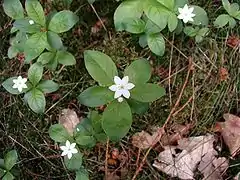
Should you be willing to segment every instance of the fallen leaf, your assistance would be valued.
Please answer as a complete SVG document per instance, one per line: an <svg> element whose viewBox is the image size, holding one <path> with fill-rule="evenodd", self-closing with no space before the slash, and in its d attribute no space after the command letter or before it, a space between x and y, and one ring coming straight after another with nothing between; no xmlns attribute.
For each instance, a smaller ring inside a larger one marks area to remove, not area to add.
<svg viewBox="0 0 240 180"><path fill-rule="evenodd" d="M239 37L235 36L230 36L227 40L227 45L231 47L232 48L240 47L240 41Z"/></svg>
<svg viewBox="0 0 240 180"><path fill-rule="evenodd" d="M146 149L150 147L155 145L156 143L160 141L161 138L164 133L164 129L162 128L156 128L156 131L155 129L152 135L151 135L148 133L144 131L140 132L134 134L132 138L132 142L133 146L137 147L141 149Z"/></svg>
<svg viewBox="0 0 240 180"><path fill-rule="evenodd" d="M181 179L194 179L194 173L197 168L204 175L204 179L211 180L218 180L222 179L221 172L228 167L228 162L224 165L225 169L221 166L219 166L219 162L223 160L216 157L218 152L213 148L213 143L215 139L213 135L205 135L207 136L202 136L185 138L178 140L178 146L165 146L164 148L165 150L159 154L153 165L155 167L159 170L173 177L177 177ZM217 173L214 172L217 171Z"/></svg>
<svg viewBox="0 0 240 180"><path fill-rule="evenodd" d="M219 69L219 71L220 81L223 82L221 81L226 81L228 79L229 75L228 70L226 68L222 67Z"/></svg>
<svg viewBox="0 0 240 180"><path fill-rule="evenodd" d="M217 123L221 125L221 129L220 131L223 138L230 151L230 152L233 157L237 155L240 151L240 118L237 116L230 114L224 114L223 117L225 120L225 122L221 123Z"/></svg>
<svg viewBox="0 0 240 180"><path fill-rule="evenodd" d="M109 171L107 175L105 178L105 180L120 180L120 177L118 175L117 176L115 172L110 173Z"/></svg>
<svg viewBox="0 0 240 180"><path fill-rule="evenodd" d="M75 111L70 109L63 109L61 112L61 113L59 117L59 123L63 125L69 133L70 134L72 135L74 131L74 129L77 125L80 122L78 117Z"/></svg>

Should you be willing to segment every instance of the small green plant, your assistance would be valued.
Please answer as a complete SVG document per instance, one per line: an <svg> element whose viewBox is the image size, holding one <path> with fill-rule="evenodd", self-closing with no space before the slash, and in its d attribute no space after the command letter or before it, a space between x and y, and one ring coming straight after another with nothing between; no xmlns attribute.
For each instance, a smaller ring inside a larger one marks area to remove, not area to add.
<svg viewBox="0 0 240 180"><path fill-rule="evenodd" d="M52 139L56 142L60 143L60 149L62 150L62 154L60 155L64 156L64 162L67 168L71 171L75 171L76 173L76 180L85 180L89 179L87 170L85 170L82 164L83 160L83 155L81 152L82 149L87 148L91 148L95 146L96 142L105 142L107 138L107 137L103 130L101 126L101 115L94 111L92 111L87 118L82 119L80 123L74 128L73 134L71 134L66 130L62 124L56 124L51 126L49 130L49 134Z"/></svg>
<svg viewBox="0 0 240 180"><path fill-rule="evenodd" d="M167 31L176 33L177 34L181 33L185 28L190 29L184 25L188 23L194 27L197 26L205 29L202 30L198 28L195 34L197 42L200 42L207 33L202 32L208 30L206 27L208 24L208 18L207 14L203 8L194 5L188 6L188 0L147 0L149 1L141 0L127 0L122 2L116 10L114 16L114 21L116 30L120 31L125 30L131 33L140 34L139 41L140 46L144 48L148 46L153 53L160 56L164 55L165 49L165 44L164 35ZM188 30L184 30L184 32L188 32ZM193 35L191 32L191 38ZM166 26L168 28L166 31ZM185 33L188 35L190 33Z"/></svg>
<svg viewBox="0 0 240 180"><path fill-rule="evenodd" d="M42 77L44 73L44 69L47 68L53 71L55 71L59 63L65 66L72 65L76 63L75 57L71 53L67 51L61 39L60 34L69 30L77 23L79 17L69 10L65 10L58 12L54 11L45 16L43 8L37 0L25 0L25 11L19 0L4 0L3 7L6 14L14 20L13 26L10 33L17 34L10 39L10 46L8 50L8 57L12 58L18 55L23 55L25 64L32 63L28 71L28 78L23 78L22 76L12 77L3 82L3 87L9 92L13 94L20 94L25 93L24 99L32 110L37 113L44 113L46 104L44 93L51 93L57 91L60 86L52 80L43 80Z"/></svg>
<svg viewBox="0 0 240 180"><path fill-rule="evenodd" d="M88 50L84 52L85 66L92 78L98 82L99 86L90 87L81 93L78 98L79 102L84 105L91 107L98 107L103 105L107 105L102 115L101 124L103 130L111 140L119 140L127 134L132 124L132 113L144 113L148 108L149 103L156 100L165 95L165 89L155 84L148 83L151 76L151 68L149 62L145 59L140 59L136 60L127 67L123 73L119 73L123 76L122 80L119 76L117 68L111 58L105 54L97 51Z"/></svg>
<svg viewBox="0 0 240 180"><path fill-rule="evenodd" d="M13 168L16 163L17 163L18 157L16 150L11 150L13 151L9 151L5 156L4 159L0 159L0 176L1 180L11 180L15 179L15 178L12 172L14 168Z"/></svg>
<svg viewBox="0 0 240 180"><path fill-rule="evenodd" d="M222 0L222 3L224 8L227 12L229 14L222 14L218 16L214 22L214 26L221 28L227 25L228 24L230 28L234 28L235 27L237 23L236 20L240 20L240 12L239 5L238 3L234 3L230 4L231 3L227 0Z"/></svg>

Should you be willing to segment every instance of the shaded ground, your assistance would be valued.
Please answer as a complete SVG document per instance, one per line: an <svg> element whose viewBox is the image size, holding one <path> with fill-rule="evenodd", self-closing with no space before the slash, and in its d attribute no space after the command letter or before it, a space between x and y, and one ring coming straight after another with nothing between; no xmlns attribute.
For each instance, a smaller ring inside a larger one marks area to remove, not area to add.
<svg viewBox="0 0 240 180"><path fill-rule="evenodd" d="M47 96L47 112L43 115L36 115L25 105L21 96L12 96L0 86L0 157L10 149L17 149L20 158L19 167L19 179L37 179L41 180L52 179L70 179L74 174L66 171L59 156L59 152L48 136L48 127L57 122L60 110L67 107L75 109L80 117L84 117L88 109L80 105L76 99L80 92L94 82L87 74L84 68L82 55L84 50L89 49L100 50L112 57L121 70L135 58L143 57L148 58L153 66L153 72L152 81L163 85L168 92L165 97L152 104L150 110L143 116L135 116L133 125L129 134L119 144L110 144L110 149L115 147L124 152L128 155L126 176L130 179L136 171L137 150L131 144L131 135L142 130L150 130L151 126L161 126L167 118L180 93L188 71L188 57L192 57L194 68L191 72L179 106L184 108L171 119L169 125L176 123L191 123L195 125L190 135L198 135L208 132L212 133L215 122L221 120L223 113L230 112L236 114L240 113L239 105L240 69L240 55L239 50L228 47L225 40L231 35L239 35L240 27L233 30L223 29L218 30L211 27L212 32L203 43L197 45L190 39L183 36L167 36L167 49L164 57L157 57L151 54L148 49L141 49L137 44L137 38L126 33L118 33L114 31L112 16L118 4L112 0L105 0L93 4L100 16L106 19L107 34L101 26L98 33L91 33L91 27L96 28L95 24L98 20L91 8L85 1L74 2L72 10L77 12L81 20L71 32L64 34L64 43L75 56L77 60L77 66L64 68L54 74L46 73L45 76L51 76L62 85L60 89L55 96ZM24 75L28 68L27 64L24 68L17 59L8 60L7 53L10 28L6 26L10 21L0 10L0 14L5 17L0 19L2 29L0 33L0 83L7 78L17 74ZM106 145L101 144L90 150L84 150L85 154L84 164L89 171L92 179L103 179L105 173L101 170L104 166ZM150 153L143 170L137 179L167 179L163 175L150 166L159 151L155 150ZM199 1L197 3L205 8L210 16L211 22L220 12L215 3ZM239 160L233 160L227 174L227 178L236 174L240 167ZM225 81L220 75L223 67L228 73ZM116 164L108 168L118 169ZM229 153L227 150L223 152L227 157ZM171 71L169 81L169 70ZM144 156L143 151L140 158ZM60 96L55 100L53 98Z"/></svg>

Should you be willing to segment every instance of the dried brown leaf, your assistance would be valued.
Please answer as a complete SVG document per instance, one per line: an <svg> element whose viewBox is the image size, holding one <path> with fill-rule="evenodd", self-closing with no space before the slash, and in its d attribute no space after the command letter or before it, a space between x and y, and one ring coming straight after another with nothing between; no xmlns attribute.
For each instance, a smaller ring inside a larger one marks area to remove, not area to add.
<svg viewBox="0 0 240 180"><path fill-rule="evenodd" d="M59 117L59 123L63 125L69 133L70 134L72 135L74 130L74 129L80 121L75 111L70 109L63 109L61 112L61 113Z"/></svg>

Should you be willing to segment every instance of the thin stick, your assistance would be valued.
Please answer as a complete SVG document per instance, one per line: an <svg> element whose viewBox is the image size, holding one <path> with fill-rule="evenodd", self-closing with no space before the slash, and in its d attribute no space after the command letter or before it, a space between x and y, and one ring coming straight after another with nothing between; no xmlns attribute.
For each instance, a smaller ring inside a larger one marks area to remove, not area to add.
<svg viewBox="0 0 240 180"><path fill-rule="evenodd" d="M99 20L105 31L108 33L107 29L103 22L98 14L96 10L92 4L90 4L91 7Z"/></svg>
<svg viewBox="0 0 240 180"><path fill-rule="evenodd" d="M108 153L109 145L109 138L107 138L106 148L105 161L105 179L109 179L107 178L108 174L108 155L109 151Z"/></svg>
<svg viewBox="0 0 240 180"><path fill-rule="evenodd" d="M174 117L180 112L193 100L193 96L191 96L185 104L180 108L176 111L174 112L172 116Z"/></svg>
<svg viewBox="0 0 240 180"><path fill-rule="evenodd" d="M170 108L172 106L172 102L171 87L171 70L172 66L173 52L173 47L174 39L174 35L173 33L173 38L172 43L173 41L171 48L171 54L169 66L169 70L168 77L169 77L168 80L168 86L169 94Z"/></svg>

